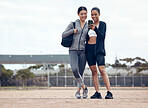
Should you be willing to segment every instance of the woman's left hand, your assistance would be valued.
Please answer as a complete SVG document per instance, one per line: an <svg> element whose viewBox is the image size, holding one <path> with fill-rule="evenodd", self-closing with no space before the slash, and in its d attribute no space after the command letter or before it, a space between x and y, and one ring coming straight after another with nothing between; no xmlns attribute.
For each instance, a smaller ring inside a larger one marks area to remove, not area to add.
<svg viewBox="0 0 148 108"><path fill-rule="evenodd" d="M93 30L95 29L95 25L94 24L90 24L92 25L89 25L89 28Z"/></svg>

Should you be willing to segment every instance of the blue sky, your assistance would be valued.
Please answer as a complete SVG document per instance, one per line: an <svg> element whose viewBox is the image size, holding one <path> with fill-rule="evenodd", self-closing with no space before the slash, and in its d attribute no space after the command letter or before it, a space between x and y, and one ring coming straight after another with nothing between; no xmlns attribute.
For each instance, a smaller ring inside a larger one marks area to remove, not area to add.
<svg viewBox="0 0 148 108"><path fill-rule="evenodd" d="M100 8L101 12L100 20L107 22L107 31L105 45L106 50L107 54L106 59L106 63L114 63L115 57L116 55L120 60L120 58L133 57L133 58L137 56L144 58L148 61L148 47L147 49L148 43L148 16L147 12L148 8L148 0L0 0L0 43L1 45L0 50L0 54L68 54L68 49L63 47L60 45L61 39L61 35L62 33L70 22L75 20L79 18L77 15L77 10L79 6L86 6L88 10L88 16L87 20L91 19L90 12L91 8L95 6Z"/></svg>

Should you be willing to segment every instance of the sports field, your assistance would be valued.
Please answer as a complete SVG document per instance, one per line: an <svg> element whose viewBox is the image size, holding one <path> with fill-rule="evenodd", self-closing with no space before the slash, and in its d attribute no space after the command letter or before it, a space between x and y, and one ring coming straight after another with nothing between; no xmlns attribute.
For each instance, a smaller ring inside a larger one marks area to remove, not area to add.
<svg viewBox="0 0 148 108"><path fill-rule="evenodd" d="M106 92L105 88L103 87L100 88L100 92L101 92L103 99L97 100L99 99L88 99L90 98L84 99L75 99L74 95L76 90L75 91L76 87L52 87L48 89L38 90L0 90L0 108L128 108L148 108L148 88L146 87L112 87L112 92L114 96L114 99L110 100L108 100L104 99ZM89 91L89 98L94 92L94 88L92 87L88 87Z"/></svg>

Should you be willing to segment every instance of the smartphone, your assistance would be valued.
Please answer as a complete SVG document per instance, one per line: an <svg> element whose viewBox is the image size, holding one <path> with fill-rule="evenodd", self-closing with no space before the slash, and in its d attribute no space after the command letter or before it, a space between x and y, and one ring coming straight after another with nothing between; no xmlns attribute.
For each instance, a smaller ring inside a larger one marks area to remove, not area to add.
<svg viewBox="0 0 148 108"><path fill-rule="evenodd" d="M93 23L93 21L92 20L88 20L88 25L94 24Z"/></svg>

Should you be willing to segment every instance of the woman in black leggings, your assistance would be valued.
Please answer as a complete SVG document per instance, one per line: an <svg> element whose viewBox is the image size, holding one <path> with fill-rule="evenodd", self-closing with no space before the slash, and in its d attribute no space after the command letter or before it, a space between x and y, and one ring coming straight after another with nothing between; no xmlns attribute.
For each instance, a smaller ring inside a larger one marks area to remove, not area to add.
<svg viewBox="0 0 148 108"><path fill-rule="evenodd" d="M69 49L70 62L71 68L76 79L78 87L78 89L75 95L77 99L81 98L80 91L82 86L83 92L83 97L84 99L87 98L88 89L87 88L84 83L83 79L83 75L86 63L85 46L88 29L88 25L86 21L85 23L85 21L87 17L87 11L86 7L81 6L81 7L78 8L78 12L77 13L79 17L80 18L75 21L75 28L74 30L73 23L71 22L66 29L62 34L62 37L66 37L73 33L74 33L73 38L73 43L71 47Z"/></svg>
<svg viewBox="0 0 148 108"><path fill-rule="evenodd" d="M88 33L89 39L86 46L86 58L89 66L92 72L94 86L96 91L94 95L89 98L94 99L102 99L102 97L100 93L99 92L98 75L96 64L97 62L98 68L99 70L106 86L107 90L107 96L106 94L105 99L113 99L113 96L111 92L110 91L110 82L107 74L105 70L105 57L106 53L105 52L105 48L104 44L106 31L106 23L102 21L99 20L100 13L100 9L96 7L94 7L91 11L91 16L93 20L93 24L89 25L89 29Z"/></svg>

